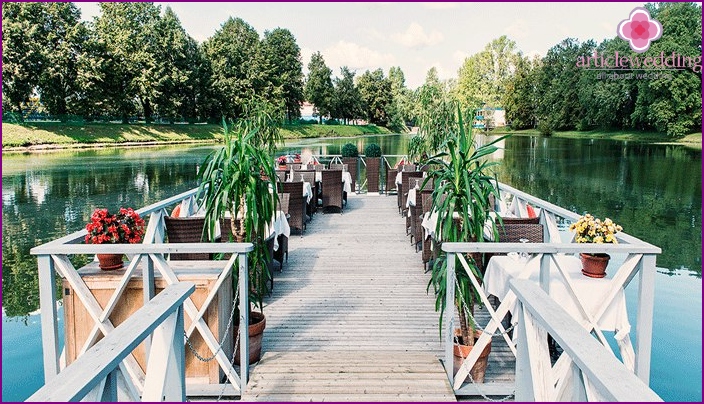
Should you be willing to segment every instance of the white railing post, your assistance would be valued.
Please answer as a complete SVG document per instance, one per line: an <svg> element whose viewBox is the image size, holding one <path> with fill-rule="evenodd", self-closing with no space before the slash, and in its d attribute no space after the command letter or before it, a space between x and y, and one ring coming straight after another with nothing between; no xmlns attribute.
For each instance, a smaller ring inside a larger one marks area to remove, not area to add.
<svg viewBox="0 0 704 404"><path fill-rule="evenodd" d="M249 304L248 300L249 290L248 267L248 258L246 254L242 253L238 255L239 269L239 321L240 371L240 394L243 396L248 382L249 358L248 330L249 320Z"/></svg>
<svg viewBox="0 0 704 404"><path fill-rule="evenodd" d="M45 384L58 374L60 370L58 340L58 323L56 307L55 274L54 264L51 255L41 255L37 257L40 300L42 340Z"/></svg>
<svg viewBox="0 0 704 404"><path fill-rule="evenodd" d="M636 347L635 373L644 383L649 384L652 337L652 332L654 309L655 278L656 268L656 256L653 254L644 254L640 262L639 274L638 304L636 322Z"/></svg>
<svg viewBox="0 0 704 404"><path fill-rule="evenodd" d="M456 257L455 253L447 253L446 293L444 319L445 325L445 367L448 377L450 385L454 385L454 356L453 351L454 323L455 279L455 273Z"/></svg>

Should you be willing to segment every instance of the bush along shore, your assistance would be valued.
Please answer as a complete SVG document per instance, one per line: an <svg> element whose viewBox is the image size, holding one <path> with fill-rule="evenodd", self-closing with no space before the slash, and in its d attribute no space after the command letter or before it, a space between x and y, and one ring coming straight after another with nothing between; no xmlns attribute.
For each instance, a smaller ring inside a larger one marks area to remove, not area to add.
<svg viewBox="0 0 704 404"><path fill-rule="evenodd" d="M77 125L58 123L28 123L21 125L2 122L2 151L19 151L109 146L141 145L179 143L215 143L223 140L222 126L213 124L178 124L172 125L148 124L87 124ZM292 125L284 125L281 131L285 139L328 137L350 137L371 134L388 134L392 132L386 128L374 125L341 125L296 124Z"/></svg>

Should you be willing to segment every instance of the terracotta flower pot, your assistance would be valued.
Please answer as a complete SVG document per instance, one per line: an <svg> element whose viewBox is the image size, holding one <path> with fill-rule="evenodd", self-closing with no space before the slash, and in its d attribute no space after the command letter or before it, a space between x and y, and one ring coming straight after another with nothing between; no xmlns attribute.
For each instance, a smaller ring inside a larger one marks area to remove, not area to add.
<svg viewBox="0 0 704 404"><path fill-rule="evenodd" d="M476 362L471 369L469 375L465 380L469 382L469 376L477 383L483 383L488 362L488 356L491 350L491 339L483 350ZM454 373L456 374L465 360L469 355L474 346L462 345L454 342L453 349L453 363ZM483 332L476 330L474 334L475 342L481 335ZM461 340L461 329L455 329L455 336Z"/></svg>
<svg viewBox="0 0 704 404"><path fill-rule="evenodd" d="M97 254L99 262L99 267L103 270L115 270L123 268L123 263L122 258L123 254Z"/></svg>
<svg viewBox="0 0 704 404"><path fill-rule="evenodd" d="M592 254L580 253L580 257L582 262L582 273L586 276L594 278L602 278L606 276L606 268L610 259L610 255L601 253L597 254Z"/></svg>
<svg viewBox="0 0 704 404"><path fill-rule="evenodd" d="M261 313L257 312L250 312L250 324L248 329L249 335L249 364L253 364L257 362L261 359L261 351L263 334L266 324L265 316ZM240 365L240 350L238 344L235 355L235 364ZM236 327L235 332L235 339L239 331L239 327Z"/></svg>

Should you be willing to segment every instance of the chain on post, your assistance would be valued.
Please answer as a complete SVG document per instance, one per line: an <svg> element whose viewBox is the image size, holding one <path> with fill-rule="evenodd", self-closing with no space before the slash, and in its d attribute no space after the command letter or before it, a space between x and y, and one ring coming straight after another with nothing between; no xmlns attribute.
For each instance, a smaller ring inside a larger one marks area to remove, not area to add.
<svg viewBox="0 0 704 404"><path fill-rule="evenodd" d="M476 385L478 384L473 378L469 370L467 377L478 393L486 400L492 402L504 402L514 397L515 395L515 390L508 395L499 399L493 399L485 395L481 389ZM456 278L455 281L455 285L456 289L459 293L462 304L462 309L467 317L468 316L478 329L482 331L483 333L486 332L474 319L470 311L462 294L462 292ZM492 337L508 333L515 328L515 324L513 324L503 332L495 333L489 333ZM463 350L460 350L461 359L463 364L467 357L463 355ZM453 338L455 343L459 345L460 343L458 336L456 334Z"/></svg>
<svg viewBox="0 0 704 404"><path fill-rule="evenodd" d="M237 302L239 295L239 284L237 284L236 292L234 297L231 311L230 316L227 327L220 340L218 348L213 354L213 355L207 358L202 357L196 350L193 346L189 338L184 330L184 336L188 345L189 349L197 359L203 362L209 362L216 358L218 353L222 350L223 343L225 342L226 338L225 338L229 333L232 323L233 325L234 314L236 310ZM237 337L239 340L239 332Z"/></svg>

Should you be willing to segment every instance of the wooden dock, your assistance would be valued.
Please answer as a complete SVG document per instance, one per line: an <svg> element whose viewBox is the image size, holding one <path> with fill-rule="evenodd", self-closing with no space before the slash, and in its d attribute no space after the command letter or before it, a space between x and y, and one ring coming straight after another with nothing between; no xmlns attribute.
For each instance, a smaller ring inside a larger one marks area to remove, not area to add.
<svg viewBox="0 0 704 404"><path fill-rule="evenodd" d="M372 195L350 195L344 213L316 214L302 237L294 233L289 240L289 259L281 273L276 272L272 296L266 299L264 310L267 320L263 343L264 359L252 369L248 390L242 398L246 401L304 401L341 400L346 396L355 401L440 401L455 398L445 376L440 358L443 352L438 332L438 314L434 309L434 295L426 292L430 274L425 272L420 253L416 253L405 233L405 220L397 213L396 196ZM494 386L495 394L505 394L505 384L513 384L514 361L510 351L495 338L485 384Z"/></svg>

